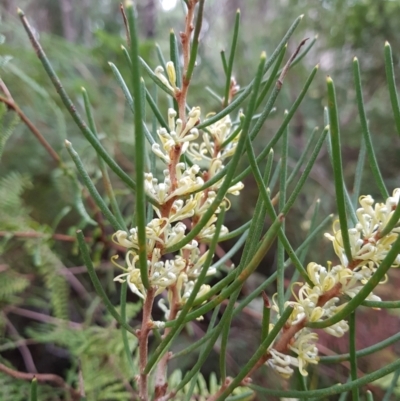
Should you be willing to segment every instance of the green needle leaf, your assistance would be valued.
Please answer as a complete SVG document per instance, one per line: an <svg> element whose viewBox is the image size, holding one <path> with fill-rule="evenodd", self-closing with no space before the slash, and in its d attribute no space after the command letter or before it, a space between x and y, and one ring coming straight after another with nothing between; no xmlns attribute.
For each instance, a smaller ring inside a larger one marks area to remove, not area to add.
<svg viewBox="0 0 400 401"><path fill-rule="evenodd" d="M388 199L389 195L383 180L378 164L375 154L371 136L368 125L368 123L364 105L361 82L360 69L358 59L355 57L353 60L353 71L355 83L357 100L358 108L362 131L367 153L370 166L372 172L381 194L384 199Z"/></svg>
<svg viewBox="0 0 400 401"><path fill-rule="evenodd" d="M335 90L333 80L329 77L327 77L328 101L328 105L330 128L330 134L332 146L332 157L337 207L341 232L345 253L349 263L352 263L352 257L348 229L346 209L346 203L344 189L344 179L343 174L341 152L340 139L339 122Z"/></svg>
<svg viewBox="0 0 400 401"><path fill-rule="evenodd" d="M388 41L385 44L384 56L385 54L385 65L387 82L389 91L392 108L395 121L396 128L399 135L400 135L400 111L397 92L393 64L393 60L391 47Z"/></svg>
<svg viewBox="0 0 400 401"><path fill-rule="evenodd" d="M83 135L114 172L127 186L134 190L135 190L136 186L135 182L121 169L110 155L106 151L98 140L88 127L77 111L76 108L67 94L46 55L40 44L37 40L27 20L23 11L19 9L18 14L31 42L33 47L47 74L51 80L63 103L78 127L79 127Z"/></svg>
<svg viewBox="0 0 400 401"><path fill-rule="evenodd" d="M349 319L349 338L350 360L350 370L352 382L357 380L357 367L356 344L356 315L355 311L350 314ZM359 401L359 392L357 386L352 389L352 401Z"/></svg>
<svg viewBox="0 0 400 401"><path fill-rule="evenodd" d="M107 296L97 275L93 266L90 256L83 234L80 229L77 233L77 239L84 263L86 267L90 278L96 291L99 296L103 301L104 305L108 311L121 326L125 328L129 332L136 335L133 329L127 325L125 321L122 320L120 315L116 311L114 306L111 302Z"/></svg>
<svg viewBox="0 0 400 401"><path fill-rule="evenodd" d="M218 240L219 235L225 215L225 208L221 205L221 211L217 220L215 233L211 242L208 253L200 274L188 299L182 309L177 319L175 319L173 327L167 335L158 346L149 360L144 371L145 374L148 374L154 365L167 349L168 346L173 339L177 336L184 326L186 317L193 304L202 284L203 284L208 270L213 258Z"/></svg>
<svg viewBox="0 0 400 401"><path fill-rule="evenodd" d="M101 196L98 192L96 188L85 169L82 162L77 153L73 148L71 142L66 140L65 145L70 155L76 166L78 171L84 182L86 187L96 203L104 215L108 220L115 230L125 230L125 225L120 223L114 216L111 212Z"/></svg>
<svg viewBox="0 0 400 401"><path fill-rule="evenodd" d="M226 79L224 95L224 106L227 106L229 102L229 95L231 84L231 80L234 60L236 48L238 37L240 22L240 10L237 10L235 20L233 35L231 47L230 51L229 60L227 64L225 72L226 74Z"/></svg>
<svg viewBox="0 0 400 401"><path fill-rule="evenodd" d="M141 100L143 96L140 69L139 47L136 24L136 18L134 14L133 4L129 1L126 6L127 17L129 25L131 44L130 53L132 64L131 75L134 101L134 125L135 147L136 202L135 207L137 230L138 234L139 250L138 249L140 274L143 284L146 289L150 289L150 284L148 276L146 245L146 196L144 186L144 171L146 150L144 141L143 118L144 113Z"/></svg>
<svg viewBox="0 0 400 401"><path fill-rule="evenodd" d="M37 381L36 377L34 377L31 382L31 384L30 401L37 401Z"/></svg>

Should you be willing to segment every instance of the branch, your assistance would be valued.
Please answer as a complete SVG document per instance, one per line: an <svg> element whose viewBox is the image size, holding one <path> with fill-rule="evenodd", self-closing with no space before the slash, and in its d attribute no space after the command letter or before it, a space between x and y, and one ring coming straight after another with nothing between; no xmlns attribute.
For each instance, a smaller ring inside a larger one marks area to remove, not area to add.
<svg viewBox="0 0 400 401"><path fill-rule="evenodd" d="M35 374L22 372L12 369L1 363L0 364L0 371L14 378L21 380L32 381L35 377L38 382L50 382L59 387L65 390L70 393L72 400L77 401L81 399L81 395L79 391L76 390L66 383L60 376L53 374Z"/></svg>

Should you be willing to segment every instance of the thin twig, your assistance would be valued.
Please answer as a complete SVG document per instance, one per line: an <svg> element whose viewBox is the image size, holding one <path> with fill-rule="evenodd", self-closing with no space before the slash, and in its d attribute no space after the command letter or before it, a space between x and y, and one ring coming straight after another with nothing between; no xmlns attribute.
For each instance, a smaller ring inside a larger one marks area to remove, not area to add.
<svg viewBox="0 0 400 401"><path fill-rule="evenodd" d="M129 25L127 19L127 18L124 7L122 3L120 3L120 11L122 15L125 28L125 30L127 42L128 47L130 47L131 43L130 42L130 34Z"/></svg>
<svg viewBox="0 0 400 401"><path fill-rule="evenodd" d="M309 38L304 38L300 43L293 54L291 56L288 61L285 65L278 79L277 84L278 87L281 88L283 84L283 81L294 59L295 59L299 52L301 48L306 42Z"/></svg>
<svg viewBox="0 0 400 401"><path fill-rule="evenodd" d="M0 87L7 97L0 96L0 101L7 105L10 109L14 110L20 118L42 145L53 159L58 165L62 164L60 157L57 153L47 141L36 127L23 112L15 102L12 97L7 87L4 82L0 78Z"/></svg>
<svg viewBox="0 0 400 401"><path fill-rule="evenodd" d="M285 326L280 337L275 344L273 348L278 352L286 354L290 351L289 345L296 334L305 327L307 323L307 319L305 317L295 325L289 326ZM332 289L319 297L317 304L317 306L322 306L331 299L339 295L341 289L341 285L335 285ZM252 374L268 360L272 357L268 351L260 359L253 367L246 377L242 382L245 386Z"/></svg>
<svg viewBox="0 0 400 401"><path fill-rule="evenodd" d="M155 394L154 401L160 401L165 396L168 388L167 377L167 365L172 353L166 352L159 361L157 365L155 379ZM178 301L178 297L176 285L172 285L168 290L172 292L171 307L170 312L168 320L175 320L177 316L179 309ZM166 328L162 337L163 340L168 335L172 328Z"/></svg>
<svg viewBox="0 0 400 401"><path fill-rule="evenodd" d="M141 401L148 401L148 375L143 372L147 364L148 356L148 336L151 329L151 318L152 308L154 300L155 289L152 287L150 287L147 292L145 301L143 307L143 311L142 324L141 328L138 332L139 348L139 362L140 366L139 389L139 396Z"/></svg>
<svg viewBox="0 0 400 401"><path fill-rule="evenodd" d="M7 314L8 313L12 313L29 318L35 320L53 324L58 325L65 324L65 321L57 318L33 311L12 306L3 308L3 312ZM82 329L82 324L70 321L66 322L70 328L75 329Z"/></svg>
<svg viewBox="0 0 400 401"><path fill-rule="evenodd" d="M31 373L37 373L37 369L33 360L32 355L26 343L27 342L22 342L18 345L17 349L18 348L24 361L27 371ZM2 313L2 317L6 322L6 326L7 326L9 330L11 335L15 337L18 340L25 340L20 335L15 327L4 313Z"/></svg>
<svg viewBox="0 0 400 401"><path fill-rule="evenodd" d="M38 382L51 382L57 386L62 388L70 393L72 400L77 401L81 398L80 392L76 390L66 383L60 376L53 374L35 374L22 372L12 369L1 363L0 364L0 371L14 378L22 380L30 381L34 378L36 378Z"/></svg>
<svg viewBox="0 0 400 401"><path fill-rule="evenodd" d="M49 238L49 237L55 240L67 242L74 242L76 241L76 237L71 236L62 234L58 234L56 233L51 235L44 233L32 231L33 232L27 231L0 231L0 237L11 236L11 237L32 238ZM88 237L84 237L86 242L91 242L92 238Z"/></svg>

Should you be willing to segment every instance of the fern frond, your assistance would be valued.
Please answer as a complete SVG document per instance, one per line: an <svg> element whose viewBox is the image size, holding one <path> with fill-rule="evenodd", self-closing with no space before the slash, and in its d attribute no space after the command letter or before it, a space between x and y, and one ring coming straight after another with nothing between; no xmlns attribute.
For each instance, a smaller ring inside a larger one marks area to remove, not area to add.
<svg viewBox="0 0 400 401"><path fill-rule="evenodd" d="M37 242L27 241L25 243L25 247L36 259L36 266L40 275L42 276L46 287L49 290L50 302L54 316L65 321L69 320L68 313L69 285L60 270L64 267L61 261L51 249L47 243L43 241L40 243L39 248Z"/></svg>
<svg viewBox="0 0 400 401"><path fill-rule="evenodd" d="M7 112L7 107L2 102L0 105L0 161L2 156L6 142L14 131L20 120L18 115L14 112ZM6 117L9 115L9 118Z"/></svg>
<svg viewBox="0 0 400 401"><path fill-rule="evenodd" d="M10 231L14 231L28 228L30 219L29 214L29 209L25 207L21 198L22 195L25 190L31 188L31 184L30 179L27 175L23 175L15 171L13 171L6 176L0 179L0 230Z"/></svg>
<svg viewBox="0 0 400 401"><path fill-rule="evenodd" d="M131 372L128 366L121 339L121 332L116 328L111 326L107 327L92 326L82 330L74 330L65 326L61 327L56 327L48 325L41 325L34 329L31 328L27 330L28 335L38 341L48 343L52 343L65 348L78 360L80 360L87 401L116 400L127 401L132 399L132 394L127 391L123 383L128 383L131 379ZM130 336L130 344L131 350L137 346L137 338Z"/></svg>
<svg viewBox="0 0 400 401"><path fill-rule="evenodd" d="M29 286L30 282L26 277L10 269L8 269L0 272L0 303L10 303L12 299L13 295L17 294L25 290Z"/></svg>

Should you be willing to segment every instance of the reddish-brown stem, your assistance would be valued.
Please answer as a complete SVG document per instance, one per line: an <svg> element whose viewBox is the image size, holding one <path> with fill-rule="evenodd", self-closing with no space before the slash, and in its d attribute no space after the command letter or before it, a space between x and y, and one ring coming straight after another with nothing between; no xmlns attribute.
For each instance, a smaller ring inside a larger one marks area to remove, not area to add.
<svg viewBox="0 0 400 401"><path fill-rule="evenodd" d="M171 150L169 155L170 157L171 162L168 166L170 177L171 182L171 186L170 193L172 193L177 188L178 184L176 174L176 166L179 162L179 161L181 154L181 146L177 143ZM171 205L172 207L172 202Z"/></svg>
<svg viewBox="0 0 400 401"><path fill-rule="evenodd" d="M12 313L29 318L30 319L36 320L57 325L61 325L66 323L66 322L62 320L57 318L33 311L17 307L10 306L3 308L3 312L7 314L8 313ZM67 323L70 328L75 329L82 329L82 324L70 321L67 322Z"/></svg>
<svg viewBox="0 0 400 401"><path fill-rule="evenodd" d="M167 377L167 365L171 355L169 352L166 352L161 359L158 364L156 369L155 384L155 394L154 401L160 401L166 394L168 388ZM170 313L168 319L169 320L175 320L179 311L178 296L176 285L172 285L168 290L172 292ZM172 328L166 328L162 337L164 339L168 335Z"/></svg>
<svg viewBox="0 0 400 401"><path fill-rule="evenodd" d="M80 392L76 390L67 384L60 376L53 374L35 374L22 372L12 369L1 363L0 364L0 371L8 375L17 379L31 381L36 378L38 382L50 382L59 387L64 389L69 392L72 400L77 401L81 399L81 395Z"/></svg>
<svg viewBox="0 0 400 401"><path fill-rule="evenodd" d="M214 401L218 399L221 394L223 394L223 393L231 383L233 378L227 377L224 382L221 386L219 390L214 394L208 398L207 397L207 401Z"/></svg>
<svg viewBox="0 0 400 401"><path fill-rule="evenodd" d="M333 288L321 295L318 299L317 306L322 307L327 302L331 299L337 296L340 292L340 290L342 286L340 283L337 283Z"/></svg>
<svg viewBox="0 0 400 401"><path fill-rule="evenodd" d="M155 288L150 287L147 292L145 301L143 307L142 325L140 330L138 331L139 349L139 362L140 366L139 387L139 396L141 401L148 401L148 374L143 373L147 363L148 357L148 336L150 332L151 328L151 315L155 294Z"/></svg>
<svg viewBox="0 0 400 401"><path fill-rule="evenodd" d="M15 111L19 117L29 129L42 145L57 164L61 164L61 160L58 154L46 140L43 136L35 126L23 112L15 102L11 96L6 86L2 80L0 80L0 87L7 97L0 96L0 101L7 105L7 107Z"/></svg>
<svg viewBox="0 0 400 401"><path fill-rule="evenodd" d="M127 42L128 47L130 47L130 33L129 26L127 18L124 7L122 3L120 3L120 11L122 15L125 28L125 30Z"/></svg>
<svg viewBox="0 0 400 401"><path fill-rule="evenodd" d="M289 346L290 346L296 334L305 327L308 319L304 318L296 324L291 326L285 325L282 331L281 335L275 344L273 348L277 351L281 353L288 353L290 350ZM342 286L339 282L330 290L320 296L318 301L317 306L322 306L331 299L339 294ZM257 362L243 381L243 385L246 385L246 380L251 377L251 375L269 359L271 358L270 352L266 352Z"/></svg>
<svg viewBox="0 0 400 401"><path fill-rule="evenodd" d="M45 238L49 236L49 235L44 233L38 232L33 232L25 231L27 232L20 231L14 232L0 231L0 237L8 236L26 238ZM53 239L66 242L74 242L76 241L76 237L71 236L62 234L52 234L50 237ZM86 237L85 238L85 242L90 242L92 238Z"/></svg>

